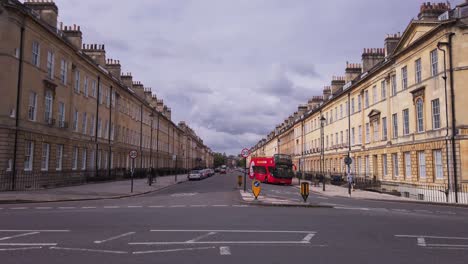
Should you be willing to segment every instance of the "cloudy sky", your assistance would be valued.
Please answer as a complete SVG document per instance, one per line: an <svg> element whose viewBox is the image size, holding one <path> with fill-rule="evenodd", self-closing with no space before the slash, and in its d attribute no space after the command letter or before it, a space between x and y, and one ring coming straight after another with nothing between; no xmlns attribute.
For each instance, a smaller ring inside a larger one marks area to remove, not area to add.
<svg viewBox="0 0 468 264"><path fill-rule="evenodd" d="M76 24L81 26L85 43L105 43L107 57L120 60L123 72L131 72L135 78L149 88L171 108L174 122L185 120L214 151L236 154L245 146L252 146L313 95L320 95L324 85L329 85L332 75L342 75L346 62L360 62L361 49L383 47L383 40L387 33L403 32L411 19L417 16L422 0L331 0L323 1L301 0L116 0L55 0L59 8L59 20L66 25ZM463 1L452 1L452 6Z"/></svg>

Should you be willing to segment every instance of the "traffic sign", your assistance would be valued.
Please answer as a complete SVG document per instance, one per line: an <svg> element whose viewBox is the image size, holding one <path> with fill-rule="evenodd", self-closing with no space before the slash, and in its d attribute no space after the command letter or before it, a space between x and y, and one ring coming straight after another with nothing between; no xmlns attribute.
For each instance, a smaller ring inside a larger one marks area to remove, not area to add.
<svg viewBox="0 0 468 264"><path fill-rule="evenodd" d="M241 155L243 158L247 158L250 154L250 150L246 148L245 148L241 151Z"/></svg>
<svg viewBox="0 0 468 264"><path fill-rule="evenodd" d="M252 183L252 188L253 196L254 194L256 201L260 193L261 189L261 185L260 181L256 180L255 179Z"/></svg>
<svg viewBox="0 0 468 264"><path fill-rule="evenodd" d="M302 182L301 185L301 190L300 188L302 198L304 199L304 202L306 202L309 195L309 183L307 182Z"/></svg>
<svg viewBox="0 0 468 264"><path fill-rule="evenodd" d="M129 153L130 158L135 159L137 158L138 154L139 153L135 150L131 150Z"/></svg>
<svg viewBox="0 0 468 264"><path fill-rule="evenodd" d="M346 165L351 165L352 164L352 160L351 157L348 156L344 158L344 161Z"/></svg>

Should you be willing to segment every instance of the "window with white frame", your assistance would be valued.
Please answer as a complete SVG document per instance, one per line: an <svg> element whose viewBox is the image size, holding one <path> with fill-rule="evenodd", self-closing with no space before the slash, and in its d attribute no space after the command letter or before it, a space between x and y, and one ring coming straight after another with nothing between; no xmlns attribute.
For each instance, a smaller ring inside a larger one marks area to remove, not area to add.
<svg viewBox="0 0 468 264"><path fill-rule="evenodd" d="M443 179L443 171L442 154L442 150L434 150L433 152L434 162L434 166L435 178L441 180L439 179Z"/></svg>
<svg viewBox="0 0 468 264"><path fill-rule="evenodd" d="M361 95L358 95L358 111L361 111L362 107L362 100Z"/></svg>
<svg viewBox="0 0 468 264"><path fill-rule="evenodd" d="M33 169L34 151L34 142L29 140L26 140L25 143L24 162L24 170L27 171L32 171Z"/></svg>
<svg viewBox="0 0 468 264"><path fill-rule="evenodd" d="M370 172L370 169L369 156L365 156L365 175L368 176L369 176Z"/></svg>
<svg viewBox="0 0 468 264"><path fill-rule="evenodd" d="M65 106L63 102L59 102L58 107L58 119L60 129L65 127Z"/></svg>
<svg viewBox="0 0 468 264"><path fill-rule="evenodd" d="M335 107L335 121L338 121L338 109L339 108Z"/></svg>
<svg viewBox="0 0 468 264"><path fill-rule="evenodd" d="M405 152L404 154L405 172L405 177L406 179L410 179L412 175L411 154L410 152Z"/></svg>
<svg viewBox="0 0 468 264"><path fill-rule="evenodd" d="M92 80L91 85L91 96L94 98L96 98L96 94L97 84L96 80Z"/></svg>
<svg viewBox="0 0 468 264"><path fill-rule="evenodd" d="M357 170L356 170L358 175L360 176L362 169L362 159L363 158L359 157L357 159L356 167L357 165Z"/></svg>
<svg viewBox="0 0 468 264"><path fill-rule="evenodd" d="M373 104L377 103L378 100L377 87L375 84L372 89L373 97Z"/></svg>
<svg viewBox="0 0 468 264"><path fill-rule="evenodd" d="M36 121L37 103L37 94L34 92L30 92L29 98L28 113L28 119L31 121Z"/></svg>
<svg viewBox="0 0 468 264"><path fill-rule="evenodd" d="M369 94L368 90L365 90L364 92L365 108L368 108L369 106Z"/></svg>
<svg viewBox="0 0 468 264"><path fill-rule="evenodd" d="M8 161L6 171L8 172L12 171L13 163L13 159L8 159Z"/></svg>
<svg viewBox="0 0 468 264"><path fill-rule="evenodd" d="M97 168L98 170L101 169L102 152L103 151L99 150L97 152Z"/></svg>
<svg viewBox="0 0 468 264"><path fill-rule="evenodd" d="M407 66L404 66L401 70L402 85L402 89L404 90L408 88L408 77Z"/></svg>
<svg viewBox="0 0 468 264"><path fill-rule="evenodd" d="M435 99L431 101L432 111L432 125L433 129L438 129L441 127L440 116L440 104L439 99Z"/></svg>
<svg viewBox="0 0 468 264"><path fill-rule="evenodd" d="M373 132L374 140L375 142L379 141L379 124L377 120L376 119L373 123Z"/></svg>
<svg viewBox="0 0 468 264"><path fill-rule="evenodd" d="M38 42L37 41L33 41L32 44L32 64L37 67L41 66L40 65L40 46Z"/></svg>
<svg viewBox="0 0 468 264"><path fill-rule="evenodd" d="M419 169L418 174L419 172L419 178L426 178L426 167L425 152L423 151L419 151L418 154L418 163Z"/></svg>
<svg viewBox="0 0 468 264"><path fill-rule="evenodd" d="M343 117L343 106L344 105L340 104L340 119L344 118Z"/></svg>
<svg viewBox="0 0 468 264"><path fill-rule="evenodd" d="M362 127L363 126L359 125L358 130L358 144L362 144Z"/></svg>
<svg viewBox="0 0 468 264"><path fill-rule="evenodd" d="M392 75L390 78L391 84L392 96L395 96L397 93L397 84L396 75Z"/></svg>
<svg viewBox="0 0 468 264"><path fill-rule="evenodd" d="M416 107L417 125L417 132L423 132L424 130L424 126L423 101L420 97L416 101Z"/></svg>
<svg viewBox="0 0 468 264"><path fill-rule="evenodd" d="M351 100L351 114L354 114L355 110L355 101L353 97Z"/></svg>
<svg viewBox="0 0 468 264"><path fill-rule="evenodd" d="M430 52L431 68L431 76L436 76L438 73L438 51L439 50L435 49Z"/></svg>
<svg viewBox="0 0 468 264"><path fill-rule="evenodd" d="M416 83L420 83L422 80L422 70L421 59L417 59L415 62L415 81Z"/></svg>
<svg viewBox="0 0 468 264"><path fill-rule="evenodd" d="M82 119L82 134L86 134L87 132L87 113L85 112L83 112Z"/></svg>
<svg viewBox="0 0 468 264"><path fill-rule="evenodd" d="M107 119L105 122L104 134L105 132L104 138L107 139L108 139L109 133L109 122Z"/></svg>
<svg viewBox="0 0 468 264"><path fill-rule="evenodd" d="M82 164L81 168L82 170L86 170L87 158L87 150L85 147L82 151Z"/></svg>
<svg viewBox="0 0 468 264"><path fill-rule="evenodd" d="M76 170L78 166L78 147L74 146L73 148L72 155L72 170Z"/></svg>
<svg viewBox="0 0 468 264"><path fill-rule="evenodd" d="M98 118L97 132L97 136L99 137L102 137L102 119L100 118Z"/></svg>
<svg viewBox="0 0 468 264"><path fill-rule="evenodd" d="M110 100L111 102L110 97L110 90L108 89L106 89L106 105L109 109L110 105Z"/></svg>
<svg viewBox="0 0 468 264"><path fill-rule="evenodd" d="M95 169L95 152L96 154L95 150L90 150L89 157L90 170L91 169ZM127 155L126 155L127 157L129 156Z"/></svg>
<svg viewBox="0 0 468 264"><path fill-rule="evenodd" d="M73 130L76 132L78 132L78 127L79 117L79 113L77 109L75 109L74 112L73 126Z"/></svg>
<svg viewBox="0 0 468 264"><path fill-rule="evenodd" d="M91 114L90 125L89 134L92 136L96 135L95 134L95 120L96 122L94 114Z"/></svg>
<svg viewBox="0 0 468 264"><path fill-rule="evenodd" d="M387 155L385 154L382 155L382 159L383 175L384 177L388 175L387 159Z"/></svg>
<svg viewBox="0 0 468 264"><path fill-rule="evenodd" d="M387 132L388 134L387 125L387 119L388 118L384 117L382 119L382 138L383 140L387 140Z"/></svg>
<svg viewBox="0 0 468 264"><path fill-rule="evenodd" d="M60 144L58 144L56 150L56 169L57 171L61 171L62 169L63 154L63 150L64 146Z"/></svg>
<svg viewBox="0 0 468 264"><path fill-rule="evenodd" d="M398 178L399 174L398 158L398 154L397 153L393 153L392 156L393 175L394 178Z"/></svg>
<svg viewBox="0 0 468 264"><path fill-rule="evenodd" d="M402 113L403 115L403 133L404 135L408 135L409 133L409 109L404 109Z"/></svg>
<svg viewBox="0 0 468 264"><path fill-rule="evenodd" d="M386 91L386 82L387 81L383 80L381 82L381 99L384 100L385 100L387 96L385 95L387 94Z"/></svg>
<svg viewBox="0 0 468 264"><path fill-rule="evenodd" d="M50 145L47 143L43 143L42 146L41 167L41 171L48 171L49 167L49 161Z"/></svg>
<svg viewBox="0 0 468 264"><path fill-rule="evenodd" d="M350 130L346 129L344 137L345 137L345 143L348 144L349 142L349 137L348 139L349 135L349 131ZM343 142L343 139L342 140Z"/></svg>
<svg viewBox="0 0 468 264"><path fill-rule="evenodd" d="M333 109L331 109L330 112L330 123L333 123Z"/></svg>
<svg viewBox="0 0 468 264"><path fill-rule="evenodd" d="M47 75L49 79L54 79L54 75L55 61L55 56L54 52L50 51L48 51L47 58Z"/></svg>
<svg viewBox="0 0 468 264"><path fill-rule="evenodd" d="M47 89L45 93L44 110L44 119L47 124L52 124L52 114L53 100L53 96L52 91L48 90Z"/></svg>
<svg viewBox="0 0 468 264"><path fill-rule="evenodd" d="M99 85L98 92L98 100L99 104L102 104L103 102L103 87L100 83Z"/></svg>
<svg viewBox="0 0 468 264"><path fill-rule="evenodd" d="M366 123L365 125L366 133L366 137L365 141L366 143L370 143L370 127L369 123Z"/></svg>
<svg viewBox="0 0 468 264"><path fill-rule="evenodd" d="M393 131L393 138L398 138L398 118L396 113L392 115Z"/></svg>
<svg viewBox="0 0 468 264"><path fill-rule="evenodd" d="M84 76L83 89L83 93L85 97L88 97L88 89L89 81L88 76Z"/></svg>
<svg viewBox="0 0 468 264"><path fill-rule="evenodd" d="M80 72L79 70L75 70L75 75L74 90L77 94L78 93L80 92Z"/></svg>
<svg viewBox="0 0 468 264"><path fill-rule="evenodd" d="M62 59L61 62L60 77L60 81L61 79L62 84L66 85L67 81L68 69L68 62L66 60Z"/></svg>
<svg viewBox="0 0 468 264"><path fill-rule="evenodd" d="M354 146L355 144L355 130L354 126L351 130L351 145Z"/></svg>

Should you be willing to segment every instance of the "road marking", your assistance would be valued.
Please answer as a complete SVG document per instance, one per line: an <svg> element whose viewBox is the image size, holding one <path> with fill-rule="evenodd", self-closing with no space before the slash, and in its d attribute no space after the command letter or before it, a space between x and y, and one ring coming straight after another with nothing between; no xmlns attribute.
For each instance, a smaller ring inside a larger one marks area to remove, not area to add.
<svg viewBox="0 0 468 264"><path fill-rule="evenodd" d="M419 246L425 247L426 246L426 242L424 237L418 237L417 240L418 247Z"/></svg>
<svg viewBox="0 0 468 264"><path fill-rule="evenodd" d="M418 209L414 210L415 212L426 213L432 213L432 211L427 210L423 210Z"/></svg>
<svg viewBox="0 0 468 264"><path fill-rule="evenodd" d="M113 209L120 208L120 206L105 206L102 208L109 209Z"/></svg>
<svg viewBox="0 0 468 264"><path fill-rule="evenodd" d="M311 234L307 234L302 240L302 242L306 243L310 243L311 239L316 235L313 233L309 233Z"/></svg>
<svg viewBox="0 0 468 264"><path fill-rule="evenodd" d="M58 209L74 209L77 207L58 207Z"/></svg>
<svg viewBox="0 0 468 264"><path fill-rule="evenodd" d="M333 207L336 209L351 210L359 210L366 211L370 210L369 208L365 208L351 207L335 207L337 206Z"/></svg>
<svg viewBox="0 0 468 264"><path fill-rule="evenodd" d="M233 207L251 207L248 205L233 205Z"/></svg>
<svg viewBox="0 0 468 264"><path fill-rule="evenodd" d="M436 236L418 235L394 235L397 237L401 237L418 238L420 237L425 238L443 239L465 240L468 240L468 237L454 237L440 236Z"/></svg>
<svg viewBox="0 0 468 264"><path fill-rule="evenodd" d="M103 250L92 249L76 248L72 248L54 247L50 247L50 249L60 250L77 251L95 252L101 253L105 253L122 254L126 254L129 253L125 251L121 251Z"/></svg>
<svg viewBox="0 0 468 264"><path fill-rule="evenodd" d="M285 230L287 231L281 230L194 230L162 230L154 229L149 231L154 232L207 232L228 233L297 233L302 234L317 233L314 231L293 231Z"/></svg>
<svg viewBox="0 0 468 264"><path fill-rule="evenodd" d="M468 248L468 245L462 245L446 244L427 244L427 246L432 247L445 247L462 248Z"/></svg>
<svg viewBox="0 0 468 264"><path fill-rule="evenodd" d="M142 206L126 206L129 208L142 208Z"/></svg>
<svg viewBox="0 0 468 264"><path fill-rule="evenodd" d="M0 246L55 246L58 244L56 243L0 243Z"/></svg>
<svg viewBox="0 0 468 264"><path fill-rule="evenodd" d="M6 240L14 238L21 237L25 236L32 235L40 233L41 232L27 232L29 233L24 233L20 234L7 237L4 237L0 238L0 241Z"/></svg>
<svg viewBox="0 0 468 264"><path fill-rule="evenodd" d="M219 248L220 252L220 255L231 255L230 247L226 246L223 246Z"/></svg>
<svg viewBox="0 0 468 264"><path fill-rule="evenodd" d="M171 197L179 197L194 196L198 194L199 193L175 193L177 194L172 194Z"/></svg>
<svg viewBox="0 0 468 264"><path fill-rule="evenodd" d="M172 208L179 208L186 207L186 205L173 205L168 207Z"/></svg>
<svg viewBox="0 0 468 264"><path fill-rule="evenodd" d="M81 209L95 209L98 207L92 207L86 206L88 207L81 207Z"/></svg>
<svg viewBox="0 0 468 264"><path fill-rule="evenodd" d="M40 247L31 247L15 248L0 248L0 251L12 251L27 250L36 249L40 249L43 247L38 246Z"/></svg>
<svg viewBox="0 0 468 264"><path fill-rule="evenodd" d="M310 242L298 241L200 241L198 242L132 242L127 244L132 245L181 245L200 244L307 244Z"/></svg>
<svg viewBox="0 0 468 264"><path fill-rule="evenodd" d="M158 205L155 205L151 206L147 206L150 208L163 208L166 206Z"/></svg>
<svg viewBox="0 0 468 264"><path fill-rule="evenodd" d="M9 209L13 210L24 210L29 208L27 207L14 207Z"/></svg>
<svg viewBox="0 0 468 264"><path fill-rule="evenodd" d="M94 241L94 243L99 244L113 240L127 236L135 234L135 232L130 232L126 233L112 237L107 239L96 241Z"/></svg>
<svg viewBox="0 0 468 264"><path fill-rule="evenodd" d="M212 205L212 207L228 207L228 205Z"/></svg>
<svg viewBox="0 0 468 264"><path fill-rule="evenodd" d="M138 251L132 253L134 254L142 254L159 253L175 252L182 251L187 251L202 250L213 249L217 247L212 246L211 247L207 247L189 248L180 248L176 249L160 250L142 251Z"/></svg>
<svg viewBox="0 0 468 264"><path fill-rule="evenodd" d="M0 230L0 232L70 232L70 230L17 230L11 229L13 230Z"/></svg>
<svg viewBox="0 0 468 264"><path fill-rule="evenodd" d="M52 209L52 207L35 207L35 209L41 210Z"/></svg>
<svg viewBox="0 0 468 264"><path fill-rule="evenodd" d="M209 236L211 236L217 233L215 232L209 232L209 233L196 237L193 239L186 241L186 243L192 243L200 240Z"/></svg>
<svg viewBox="0 0 468 264"><path fill-rule="evenodd" d="M207 207L207 205L190 205L190 207Z"/></svg>

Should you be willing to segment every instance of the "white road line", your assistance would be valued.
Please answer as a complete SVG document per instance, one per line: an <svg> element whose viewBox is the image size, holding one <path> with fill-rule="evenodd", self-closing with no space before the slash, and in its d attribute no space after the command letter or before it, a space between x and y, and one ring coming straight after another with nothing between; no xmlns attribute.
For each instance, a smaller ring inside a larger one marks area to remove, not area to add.
<svg viewBox="0 0 468 264"><path fill-rule="evenodd" d="M200 240L209 236L215 235L217 233L215 232L209 232L209 233L201 235L190 240L186 241L186 243L192 243Z"/></svg>
<svg viewBox="0 0 468 264"><path fill-rule="evenodd" d="M142 206L126 206L129 208L142 208Z"/></svg>
<svg viewBox="0 0 468 264"><path fill-rule="evenodd" d="M155 205L151 206L147 206L150 208L163 208L166 206L158 205Z"/></svg>
<svg viewBox="0 0 468 264"><path fill-rule="evenodd" d="M207 207L207 205L191 205L188 207Z"/></svg>
<svg viewBox="0 0 468 264"><path fill-rule="evenodd" d="M463 240L468 240L468 237L455 237L441 236L437 236L419 235L395 235L395 237L402 237L417 238L421 237L425 238L442 239L446 239Z"/></svg>
<svg viewBox="0 0 468 264"><path fill-rule="evenodd" d="M333 207L336 209L349 210L359 210L366 211L370 210L369 208L365 208L351 207L335 207L337 206Z"/></svg>
<svg viewBox="0 0 468 264"><path fill-rule="evenodd" d="M418 246L424 247L426 246L426 242L424 237L419 237L418 236L417 241Z"/></svg>
<svg viewBox="0 0 468 264"><path fill-rule="evenodd" d="M213 207L228 207L228 205L210 205Z"/></svg>
<svg viewBox="0 0 468 264"><path fill-rule="evenodd" d="M0 246L55 246L58 244L56 243L0 243Z"/></svg>
<svg viewBox="0 0 468 264"><path fill-rule="evenodd" d="M81 209L95 209L98 207L92 207L89 206L85 207L81 207Z"/></svg>
<svg viewBox="0 0 468 264"><path fill-rule="evenodd" d="M52 207L35 207L35 209L41 210L52 209Z"/></svg>
<svg viewBox="0 0 468 264"><path fill-rule="evenodd" d="M217 247L212 246L211 247L207 247L189 248L180 248L176 249L160 250L142 251L138 251L132 253L134 254L142 254L159 253L166 253L170 252L187 251L202 250L213 249Z"/></svg>
<svg viewBox="0 0 468 264"><path fill-rule="evenodd" d="M24 210L29 208L27 207L14 207L9 209L13 210Z"/></svg>
<svg viewBox="0 0 468 264"><path fill-rule="evenodd" d="M58 207L58 209L74 209L77 207Z"/></svg>
<svg viewBox="0 0 468 264"><path fill-rule="evenodd" d="M105 206L102 208L109 209L113 209L120 208L120 206Z"/></svg>
<svg viewBox="0 0 468 264"><path fill-rule="evenodd" d="M427 244L428 247L445 247L462 248L468 248L468 245L462 245L446 244Z"/></svg>
<svg viewBox="0 0 468 264"><path fill-rule="evenodd" d="M313 233L309 233L311 234L307 234L302 240L302 242L306 243L310 243L311 239L316 235Z"/></svg>
<svg viewBox="0 0 468 264"><path fill-rule="evenodd" d="M233 205L233 207L251 207L248 205Z"/></svg>
<svg viewBox="0 0 468 264"><path fill-rule="evenodd" d="M154 229L149 231L154 232L207 232L228 233L297 233L302 234L317 233L314 231L303 231L283 230L195 230L197 229L191 230L160 230Z"/></svg>
<svg viewBox="0 0 468 264"><path fill-rule="evenodd" d="M27 250L36 249L40 249L43 247L25 247L21 248L0 248L0 251L12 251Z"/></svg>
<svg viewBox="0 0 468 264"><path fill-rule="evenodd" d="M220 255L231 255L230 247L226 246L223 246L219 248L220 252Z"/></svg>
<svg viewBox="0 0 468 264"><path fill-rule="evenodd" d="M17 230L14 229L10 230L0 230L0 232L70 232L70 230Z"/></svg>
<svg viewBox="0 0 468 264"><path fill-rule="evenodd" d="M122 254L126 254L129 253L125 251L121 251L103 250L92 249L76 248L72 248L54 247L50 247L50 249L59 250L77 251L95 252L101 253L105 253Z"/></svg>
<svg viewBox="0 0 468 264"><path fill-rule="evenodd" d="M169 206L169 208L179 208L186 207L186 205L173 205Z"/></svg>
<svg viewBox="0 0 468 264"><path fill-rule="evenodd" d="M25 236L32 235L40 233L41 232L27 232L29 233L24 233L16 235L5 237L0 238L0 241L6 240L14 238L21 237Z"/></svg>
<svg viewBox="0 0 468 264"><path fill-rule="evenodd" d="M94 243L99 244L113 240L127 236L135 234L135 232L130 232L126 233L119 235L106 239L102 240L94 241Z"/></svg>
<svg viewBox="0 0 468 264"><path fill-rule="evenodd" d="M201 244L307 244L310 242L298 241L202 241L198 242L146 242L135 242L127 243L130 245L180 245Z"/></svg>

